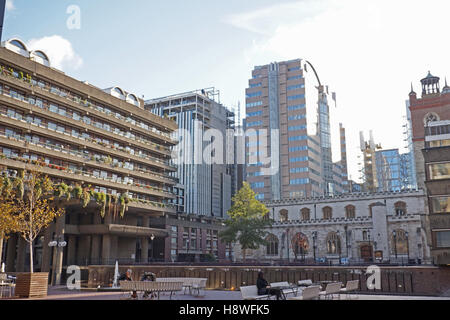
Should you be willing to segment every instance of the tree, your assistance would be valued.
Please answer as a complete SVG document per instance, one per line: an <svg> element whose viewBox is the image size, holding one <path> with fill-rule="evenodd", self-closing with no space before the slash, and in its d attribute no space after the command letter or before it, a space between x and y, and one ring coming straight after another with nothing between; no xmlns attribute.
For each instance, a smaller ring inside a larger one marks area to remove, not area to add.
<svg viewBox="0 0 450 320"><path fill-rule="evenodd" d="M8 223L10 232L19 233L28 244L30 251L30 272L33 273L33 243L43 229L47 228L54 220L65 213L65 209L54 207L54 189L53 184L48 176L44 176L38 172L19 170L12 182L8 176L4 176L2 188L8 196L7 198L3 197L1 202L8 210L4 212L7 223Z"/></svg>
<svg viewBox="0 0 450 320"><path fill-rule="evenodd" d="M267 216L269 211L264 204L256 200L256 194L245 181L242 188L233 199L233 206L228 212L230 219L225 221L226 229L219 234L220 240L230 243L239 242L243 251L243 260L246 261L246 249L258 249L260 245L266 245L266 241L265 239L267 235L266 229L272 225L271 221L267 219Z"/></svg>

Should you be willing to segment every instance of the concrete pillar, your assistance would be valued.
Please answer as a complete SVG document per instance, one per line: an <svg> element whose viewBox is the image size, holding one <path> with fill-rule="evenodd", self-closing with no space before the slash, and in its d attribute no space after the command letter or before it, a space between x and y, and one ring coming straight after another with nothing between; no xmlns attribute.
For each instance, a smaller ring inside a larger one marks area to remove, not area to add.
<svg viewBox="0 0 450 320"><path fill-rule="evenodd" d="M147 216L143 216L143 227L148 228L150 227L150 218Z"/></svg>
<svg viewBox="0 0 450 320"><path fill-rule="evenodd" d="M27 244L25 240L21 237L19 236L17 253L16 266L16 272L25 272L25 259Z"/></svg>
<svg viewBox="0 0 450 320"><path fill-rule="evenodd" d="M0 268L3 262L3 246L4 242L3 233L1 233L0 236Z"/></svg>
<svg viewBox="0 0 450 320"><path fill-rule="evenodd" d="M101 262L99 259L101 252L101 236L99 235L93 235L92 237L91 250L91 254L90 256L91 260L91 264L101 264Z"/></svg>
<svg viewBox="0 0 450 320"><path fill-rule="evenodd" d="M372 207L373 217L372 216L373 224L373 232L371 235L372 241L377 243L377 251L383 251L383 261L387 261L390 259L389 242L389 238L387 222L387 208L385 204L381 203L377 203Z"/></svg>
<svg viewBox="0 0 450 320"><path fill-rule="evenodd" d="M111 262L111 236L107 234L105 234L104 236L103 234L102 253L103 264L107 264Z"/></svg>
<svg viewBox="0 0 450 320"><path fill-rule="evenodd" d="M146 263L148 263L148 259L149 243L149 238L145 237L144 236L141 240L142 250L142 254L141 252L142 257L141 257L143 262Z"/></svg>
<svg viewBox="0 0 450 320"><path fill-rule="evenodd" d="M68 237L67 259L67 261L68 265L72 265L77 264L76 257L76 245L77 237L72 235Z"/></svg>
<svg viewBox="0 0 450 320"><path fill-rule="evenodd" d="M52 225L47 228L44 234L44 239L42 256L41 271L44 272L48 272L50 271L50 267L51 257L53 250L48 245L53 239L52 240L53 230L54 226Z"/></svg>
<svg viewBox="0 0 450 320"><path fill-rule="evenodd" d="M15 262L17 250L17 235L12 235L8 240L7 244L6 261L6 271L9 272L14 272L15 270Z"/></svg>

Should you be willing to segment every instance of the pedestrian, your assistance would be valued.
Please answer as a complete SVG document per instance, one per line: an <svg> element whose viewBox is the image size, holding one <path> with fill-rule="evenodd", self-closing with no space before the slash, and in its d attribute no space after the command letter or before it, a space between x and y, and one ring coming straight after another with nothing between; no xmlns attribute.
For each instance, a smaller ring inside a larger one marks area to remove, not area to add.
<svg viewBox="0 0 450 320"><path fill-rule="evenodd" d="M276 295L277 300L280 300L281 296L281 289L277 289L271 288L269 284L264 278L263 272L259 272L258 274L257 283L258 295Z"/></svg>

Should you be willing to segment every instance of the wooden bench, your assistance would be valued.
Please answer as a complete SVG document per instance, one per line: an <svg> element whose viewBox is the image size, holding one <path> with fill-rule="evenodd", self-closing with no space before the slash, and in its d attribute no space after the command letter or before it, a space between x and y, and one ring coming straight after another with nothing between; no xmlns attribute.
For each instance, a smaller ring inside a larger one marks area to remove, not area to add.
<svg viewBox="0 0 450 320"><path fill-rule="evenodd" d="M265 299L269 300L270 299L270 295L258 295L258 291L257 286L243 286L245 287L240 287L240 289L243 300L260 300Z"/></svg>
<svg viewBox="0 0 450 320"><path fill-rule="evenodd" d="M181 291L183 287L183 282L164 282L158 281L160 282L142 281L120 281L120 285L121 291L128 292L134 292L138 293L140 292L144 293L146 292L153 293L157 293L159 300L161 292L170 292L170 300L174 292Z"/></svg>
<svg viewBox="0 0 450 320"><path fill-rule="evenodd" d="M342 284L341 282L337 282L335 283L331 283L327 284L325 291L320 292L320 293L321 296L325 296L325 298L329 298L333 299L333 297L336 293L337 294L339 299L340 299L340 294L342 286Z"/></svg>

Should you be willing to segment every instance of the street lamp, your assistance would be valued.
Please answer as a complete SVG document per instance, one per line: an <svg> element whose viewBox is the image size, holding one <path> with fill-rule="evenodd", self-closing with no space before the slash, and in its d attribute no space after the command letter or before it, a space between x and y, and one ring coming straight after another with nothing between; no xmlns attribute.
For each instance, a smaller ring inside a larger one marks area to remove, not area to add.
<svg viewBox="0 0 450 320"><path fill-rule="evenodd" d="M313 234L313 251L314 259L314 263L316 263L316 243L317 235L317 231L314 231Z"/></svg>
<svg viewBox="0 0 450 320"><path fill-rule="evenodd" d="M52 271L52 286L60 284L62 267L61 262L62 262L60 258L59 258L61 250L63 250L63 248L67 246L67 242L65 241L64 240L64 235L60 235L57 239L50 242L48 244L49 247L54 249L54 255Z"/></svg>
<svg viewBox="0 0 450 320"><path fill-rule="evenodd" d="M150 237L151 243L151 261L153 261L153 240L155 239L155 235L153 233Z"/></svg>
<svg viewBox="0 0 450 320"><path fill-rule="evenodd" d="M393 232L394 242L394 246L395 254L396 262L398 257L397 250L397 234L395 230Z"/></svg>
<svg viewBox="0 0 450 320"><path fill-rule="evenodd" d="M407 248L407 266L409 263L409 234L407 231L405 234L406 238Z"/></svg>

